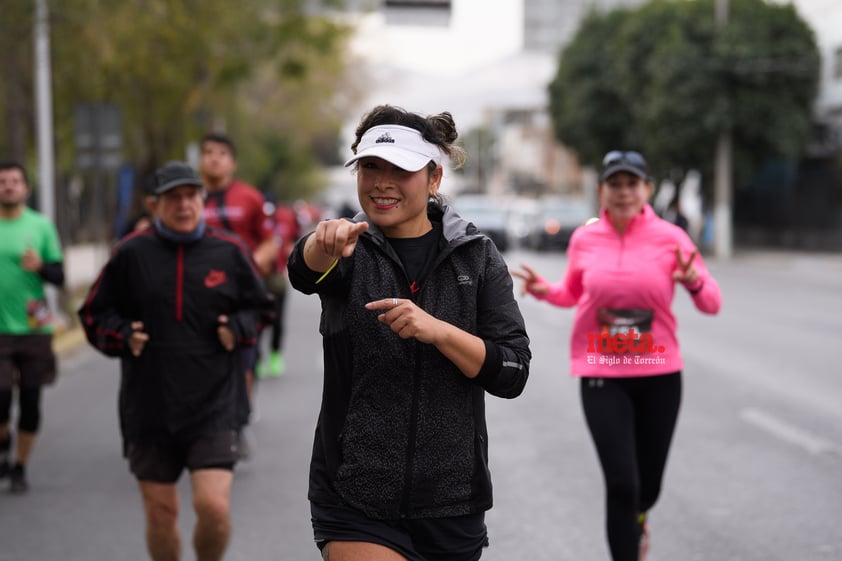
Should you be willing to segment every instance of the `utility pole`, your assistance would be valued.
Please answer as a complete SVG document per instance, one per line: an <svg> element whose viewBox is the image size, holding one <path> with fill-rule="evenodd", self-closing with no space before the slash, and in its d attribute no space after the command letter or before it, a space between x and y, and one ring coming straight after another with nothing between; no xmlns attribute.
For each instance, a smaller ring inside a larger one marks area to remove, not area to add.
<svg viewBox="0 0 842 561"><path fill-rule="evenodd" d="M36 108L36 114L38 154L39 203L40 211L55 223L54 184L54 163L50 52L49 27L49 16L47 0L36 0L36 13L34 33L35 48Z"/></svg>
<svg viewBox="0 0 842 561"><path fill-rule="evenodd" d="M724 128L720 131L717 143L715 157L714 190L714 252L716 257L720 259L729 259L733 253L732 214L732 182L733 174L732 151L732 135L729 128ZM715 20L718 27L723 28L727 25L729 6L729 0L716 0L715 7Z"/></svg>
<svg viewBox="0 0 842 561"><path fill-rule="evenodd" d="M49 15L47 0L36 0L36 15L34 25L34 49L36 112L36 131L38 150L38 171L39 189L38 198L40 210L51 222L56 223L55 208L53 127L51 77ZM60 322L64 320L58 306L58 293L53 285L46 285L45 294L49 306Z"/></svg>

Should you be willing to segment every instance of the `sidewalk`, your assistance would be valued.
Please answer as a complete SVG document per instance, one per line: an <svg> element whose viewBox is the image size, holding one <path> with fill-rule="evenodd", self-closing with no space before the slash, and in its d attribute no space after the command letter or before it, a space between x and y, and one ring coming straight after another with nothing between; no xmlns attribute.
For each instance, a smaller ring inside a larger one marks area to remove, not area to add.
<svg viewBox="0 0 842 561"><path fill-rule="evenodd" d="M85 343L86 339L83 331L78 324L62 330L57 329L53 341L53 350L58 355L63 355L72 351Z"/></svg>
<svg viewBox="0 0 842 561"><path fill-rule="evenodd" d="M82 289L86 290L96 278L101 268L108 261L110 247L105 245L89 244L65 247L64 250L65 286L71 293Z"/></svg>
<svg viewBox="0 0 842 561"><path fill-rule="evenodd" d="M78 320L76 312L103 265L107 262L110 248L104 245L84 244L64 248L65 288L63 299L62 314L66 316L66 325L57 326L53 341L53 347L55 352L60 355L70 352L85 343L85 337Z"/></svg>

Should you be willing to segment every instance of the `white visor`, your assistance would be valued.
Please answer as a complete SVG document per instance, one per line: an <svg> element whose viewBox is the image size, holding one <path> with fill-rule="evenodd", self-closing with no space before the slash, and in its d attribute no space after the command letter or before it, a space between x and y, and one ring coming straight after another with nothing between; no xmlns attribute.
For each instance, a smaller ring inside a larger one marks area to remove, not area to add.
<svg viewBox="0 0 842 561"><path fill-rule="evenodd" d="M413 172L419 171L432 160L439 166L442 161L442 153L438 146L425 140L418 130L408 127L390 124L374 126L364 133L357 147L357 154L343 164L348 167L361 158L368 157L379 157L402 169Z"/></svg>

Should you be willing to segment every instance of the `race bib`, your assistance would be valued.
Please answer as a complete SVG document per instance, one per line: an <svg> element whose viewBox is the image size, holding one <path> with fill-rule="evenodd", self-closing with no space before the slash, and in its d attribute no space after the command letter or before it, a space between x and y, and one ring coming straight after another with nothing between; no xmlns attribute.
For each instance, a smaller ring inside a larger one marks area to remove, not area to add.
<svg viewBox="0 0 842 561"><path fill-rule="evenodd" d="M591 347L603 353L623 354L627 353L640 354L656 350L651 333L652 322L654 313L652 309L633 309L601 308L597 312L600 329L598 336L589 339L589 352L593 352Z"/></svg>
<svg viewBox="0 0 842 561"><path fill-rule="evenodd" d="M52 320L52 316L47 302L44 298L39 300L29 300L26 305L27 319L28 326L32 329L38 329L48 326Z"/></svg>

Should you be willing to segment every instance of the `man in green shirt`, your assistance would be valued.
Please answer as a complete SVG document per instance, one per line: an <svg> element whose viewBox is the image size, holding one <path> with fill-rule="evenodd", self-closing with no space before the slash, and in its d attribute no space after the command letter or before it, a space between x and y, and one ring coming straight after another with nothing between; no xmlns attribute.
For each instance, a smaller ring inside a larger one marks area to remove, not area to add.
<svg viewBox="0 0 842 561"><path fill-rule="evenodd" d="M52 319L45 295L44 282L62 286L64 282L62 255L56 228L47 217L27 207L25 203L30 193L24 167L16 162L0 162L0 295L0 419L0 479L9 477L11 491L21 493L29 489L24 468L35 441L41 418L40 403L42 386L56 381L56 362L52 347ZM18 389L19 406L14 464L10 463L11 445L10 417L13 389L16 385Z"/></svg>

